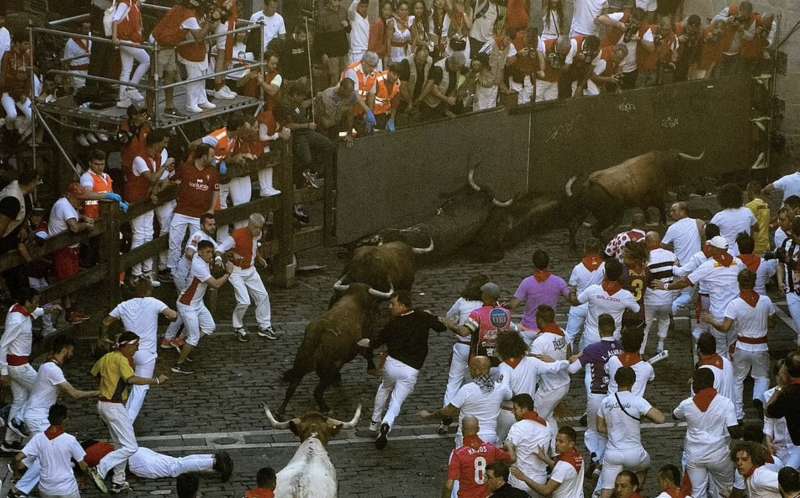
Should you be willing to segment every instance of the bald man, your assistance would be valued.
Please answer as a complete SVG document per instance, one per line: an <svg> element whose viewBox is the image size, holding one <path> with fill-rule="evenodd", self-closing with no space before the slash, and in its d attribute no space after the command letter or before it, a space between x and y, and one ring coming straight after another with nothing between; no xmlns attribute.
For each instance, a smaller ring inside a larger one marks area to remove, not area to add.
<svg viewBox="0 0 800 498"><path fill-rule="evenodd" d="M425 410L419 412L419 417L441 419L447 417L452 419L459 415L460 419L469 416L474 416L478 419L481 428L478 434L482 440L493 443L498 441L497 421L504 403L512 398L512 392L505 384L496 382L490 377L491 361L487 356L474 356L469 363L470 374L473 381L462 386L446 407L432 412ZM456 448L460 448L466 444L465 437L460 426L456 438Z"/></svg>
<svg viewBox="0 0 800 498"><path fill-rule="evenodd" d="M644 336L639 354L645 354L648 336L651 330L655 328L658 334L658 343L655 351L659 353L664 350L672 312L672 306L676 295L676 291L647 288L645 294L644 307L645 323ZM666 282L671 283L673 279L673 268L676 263L676 256L672 251L662 248L662 242L659 232L651 231L645 235L645 244L649 252L648 273L650 279L656 279Z"/></svg>
<svg viewBox="0 0 800 498"><path fill-rule="evenodd" d="M674 222L668 227L661 243L663 248L674 252L680 265L684 266L691 260L693 255L701 251L704 228L704 222L698 219L690 218L687 204L683 202L675 202L670 209L670 215ZM683 289L673 302L673 315L690 308L694 297L694 287Z"/></svg>
<svg viewBox="0 0 800 498"><path fill-rule="evenodd" d="M486 485L486 467L498 461L512 463L516 460L513 451L506 451L497 447L491 443L483 441L480 437L480 423L477 417L467 415L463 417L459 430L464 436L464 446L454 450L451 454L448 473L448 479L442 491L442 497L450 497L453 492L454 488L459 488L458 495L466 497L479 496L486 496L489 491Z"/></svg>

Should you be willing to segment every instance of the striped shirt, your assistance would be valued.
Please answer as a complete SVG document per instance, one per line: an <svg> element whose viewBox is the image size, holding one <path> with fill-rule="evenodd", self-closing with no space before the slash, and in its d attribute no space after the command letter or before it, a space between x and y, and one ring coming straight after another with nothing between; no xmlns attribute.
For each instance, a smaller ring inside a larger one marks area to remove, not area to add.
<svg viewBox="0 0 800 498"><path fill-rule="evenodd" d="M659 280L668 284L673 282L673 268L676 263L676 257L674 253L666 249L659 248L651 250L649 254L648 271L651 280ZM645 304L650 306L671 304L675 296L675 291L647 288L645 296Z"/></svg>

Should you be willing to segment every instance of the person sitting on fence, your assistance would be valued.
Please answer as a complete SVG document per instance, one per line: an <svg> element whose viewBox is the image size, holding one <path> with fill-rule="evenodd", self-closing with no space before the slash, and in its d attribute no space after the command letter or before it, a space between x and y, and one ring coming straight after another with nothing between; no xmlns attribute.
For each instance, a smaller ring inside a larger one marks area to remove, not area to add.
<svg viewBox="0 0 800 498"><path fill-rule="evenodd" d="M150 63L150 55L145 49L138 46L144 42L141 6L141 0L118 0L112 18L112 39L115 45L119 45L121 65L121 71L119 76L120 82L139 84L149 69ZM120 84L117 107L126 108L133 102L144 102L144 97L136 87ZM133 68L135 60L138 64L134 72ZM120 41L126 44L120 45Z"/></svg>

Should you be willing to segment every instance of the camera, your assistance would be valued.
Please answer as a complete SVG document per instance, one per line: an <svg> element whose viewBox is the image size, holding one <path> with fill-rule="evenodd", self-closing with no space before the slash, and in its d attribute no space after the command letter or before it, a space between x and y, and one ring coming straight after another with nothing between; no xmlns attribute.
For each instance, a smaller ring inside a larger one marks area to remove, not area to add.
<svg viewBox="0 0 800 498"><path fill-rule="evenodd" d="M547 62L550 66L552 68L557 70L563 67L563 60L558 52L551 52L547 54Z"/></svg>

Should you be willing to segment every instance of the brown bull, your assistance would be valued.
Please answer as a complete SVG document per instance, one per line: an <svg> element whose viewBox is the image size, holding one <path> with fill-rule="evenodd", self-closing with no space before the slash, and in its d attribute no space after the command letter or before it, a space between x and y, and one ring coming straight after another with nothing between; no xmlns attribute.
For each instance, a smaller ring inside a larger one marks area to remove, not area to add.
<svg viewBox="0 0 800 498"><path fill-rule="evenodd" d="M650 207L656 207L661 214L661 222L666 222L665 200L664 196L668 187L675 179L684 177L688 169L684 167L686 161L697 162L705 155L693 156L674 150L668 151L654 151L634 157L614 166L593 172L581 181L575 176L566 183L567 205L573 216L570 226L570 243L575 247L575 234L579 226L590 213L598 220L593 226L593 234L599 238L602 232L618 222L626 209L636 207L645 210Z"/></svg>
<svg viewBox="0 0 800 498"><path fill-rule="evenodd" d="M415 255L427 253L433 250L433 240L427 248L420 248L412 247L403 242L395 241L372 246L362 246L355 249L351 260L346 267L341 281L347 283L353 282L364 283L375 289L386 290L392 285L397 289L408 290L412 288L415 276Z"/></svg>
<svg viewBox="0 0 800 498"><path fill-rule="evenodd" d="M391 284L388 292L378 291L364 284L356 283L344 286L337 282L338 290L345 292L334 304L317 319L307 325L304 337L296 354L293 366L283 374L283 380L289 382L284 399L277 412L282 415L294 393L304 376L313 371L317 373L319 381L313 392L320 411L325 412L329 409L324 399L325 390L340 379L340 371L343 365L355 358L359 351L357 342L368 335L371 312L376 299L388 299L393 292Z"/></svg>

